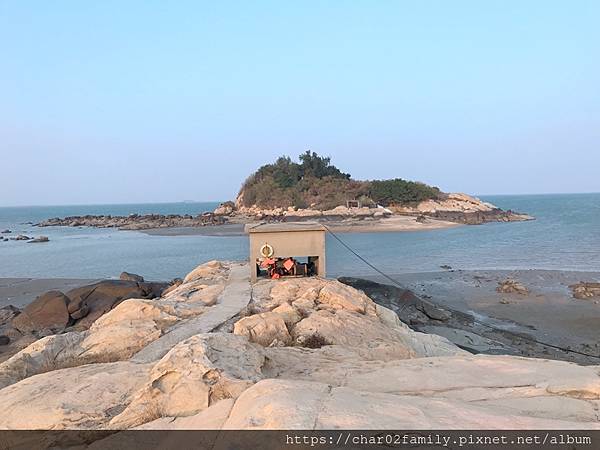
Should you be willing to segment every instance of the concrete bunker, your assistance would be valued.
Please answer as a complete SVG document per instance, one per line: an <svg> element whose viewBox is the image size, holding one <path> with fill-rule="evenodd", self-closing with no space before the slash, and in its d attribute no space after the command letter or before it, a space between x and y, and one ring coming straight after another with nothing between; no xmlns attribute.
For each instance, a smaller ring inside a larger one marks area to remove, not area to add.
<svg viewBox="0 0 600 450"><path fill-rule="evenodd" d="M274 279L286 277L320 276L325 278L325 227L317 222L285 222L281 223L247 224L244 231L249 235L249 253L251 276L252 282L256 282L259 278L270 278Z"/></svg>

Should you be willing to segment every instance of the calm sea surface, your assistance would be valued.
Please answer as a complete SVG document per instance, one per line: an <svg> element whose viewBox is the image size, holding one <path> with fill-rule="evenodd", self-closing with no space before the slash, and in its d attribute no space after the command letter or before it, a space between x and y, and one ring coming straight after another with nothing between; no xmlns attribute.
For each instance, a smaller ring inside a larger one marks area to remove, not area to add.
<svg viewBox="0 0 600 450"><path fill-rule="evenodd" d="M600 194L560 195L512 196L486 196L481 198L502 208L525 212L535 216L537 221L517 223L494 223L477 226L466 226L443 230L396 233L347 233L339 236L359 253L389 274L413 272L438 271L440 265L447 264L459 269L551 269L600 271ZM187 203L0 208L0 230L10 228L13 236L20 233L32 236L47 235L52 242L44 244L30 244L16 241L0 242L0 277L49 277L89 278L114 277L124 270L141 274L148 279L162 280L184 275L198 264L212 259L241 260L247 257L248 246L247 237L151 236L138 232L107 229L54 227L40 229L25 223L70 215L99 214L126 215L131 213L196 214L214 209L217 202L205 203ZM369 275L373 272L328 235L327 241L328 275Z"/></svg>

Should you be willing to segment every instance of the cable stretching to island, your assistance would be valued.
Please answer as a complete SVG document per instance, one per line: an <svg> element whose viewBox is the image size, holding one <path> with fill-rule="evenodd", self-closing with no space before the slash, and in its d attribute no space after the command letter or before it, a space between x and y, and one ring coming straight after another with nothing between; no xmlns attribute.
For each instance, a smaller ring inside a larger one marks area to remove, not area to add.
<svg viewBox="0 0 600 450"><path fill-rule="evenodd" d="M402 285L393 278L378 268L353 249L326 225L321 223L328 233L350 252L372 269L390 281L396 286L402 289L407 289ZM532 337L518 335L518 338L524 340L558 350L567 353L571 353L600 360L600 356L562 347L544 342L538 340ZM480 321L473 317L473 322L477 324L497 332L507 333L507 331ZM397 313L397 314L401 313L408 304L404 304Z"/></svg>

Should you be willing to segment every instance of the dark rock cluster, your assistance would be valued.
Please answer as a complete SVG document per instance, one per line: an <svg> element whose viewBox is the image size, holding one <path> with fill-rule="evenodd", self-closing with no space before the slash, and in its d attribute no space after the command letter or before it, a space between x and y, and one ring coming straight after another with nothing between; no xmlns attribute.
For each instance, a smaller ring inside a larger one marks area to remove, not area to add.
<svg viewBox="0 0 600 450"><path fill-rule="evenodd" d="M67 331L82 330L88 329L98 318L109 311L121 302L130 298L140 298L149 299L160 297L163 291L169 287L171 283L153 282L145 282L141 276L123 272L122 277L128 279L112 280L105 280L89 285L73 289L65 293L58 291L49 291L39 296L22 310L10 305L0 309L0 346L21 342L25 345L40 337ZM18 351L20 346L16 345L12 352L9 348L0 352L5 354Z"/></svg>
<svg viewBox="0 0 600 450"><path fill-rule="evenodd" d="M510 210L494 209L488 211L448 211L440 210L433 212L423 214L427 216L446 221L471 225L477 225L490 222L510 222L531 220L533 219L530 215L515 212Z"/></svg>
<svg viewBox="0 0 600 450"><path fill-rule="evenodd" d="M117 228L123 230L139 230L160 228L181 227L197 227L222 224L226 223L227 218L210 212L194 216L190 215L173 215L151 214L142 215L136 214L125 216L99 215L71 216L63 218L51 218L36 225L40 227L57 226L83 227L84 226L100 228Z"/></svg>

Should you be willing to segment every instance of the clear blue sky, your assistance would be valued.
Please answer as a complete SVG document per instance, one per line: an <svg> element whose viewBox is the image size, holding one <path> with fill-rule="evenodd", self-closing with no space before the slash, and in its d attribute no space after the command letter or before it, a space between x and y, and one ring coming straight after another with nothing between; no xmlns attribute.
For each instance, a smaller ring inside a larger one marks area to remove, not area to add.
<svg viewBox="0 0 600 450"><path fill-rule="evenodd" d="M281 154L296 155L309 148L332 157L335 164L358 179L404 177L434 184L445 190L478 194L600 191L600 1L306 1L296 2L30 1L0 1L0 205L218 200L232 198L248 173Z"/></svg>

